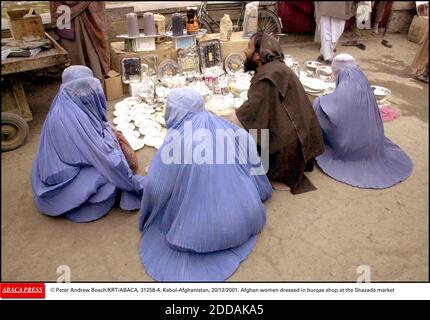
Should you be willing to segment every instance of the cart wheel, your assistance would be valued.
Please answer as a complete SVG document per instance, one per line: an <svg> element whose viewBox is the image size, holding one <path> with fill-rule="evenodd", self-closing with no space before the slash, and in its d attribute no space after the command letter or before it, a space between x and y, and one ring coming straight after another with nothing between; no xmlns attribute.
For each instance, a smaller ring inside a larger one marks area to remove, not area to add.
<svg viewBox="0 0 430 320"><path fill-rule="evenodd" d="M8 151L13 150L21 146L25 141L27 137L29 132L29 128L27 122L23 118L16 114L7 112L1 112L1 151Z"/></svg>

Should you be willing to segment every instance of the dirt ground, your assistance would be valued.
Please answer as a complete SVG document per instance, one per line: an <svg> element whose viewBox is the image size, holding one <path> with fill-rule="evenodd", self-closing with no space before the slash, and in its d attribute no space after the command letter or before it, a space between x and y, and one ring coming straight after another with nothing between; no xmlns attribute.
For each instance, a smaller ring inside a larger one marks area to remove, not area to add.
<svg viewBox="0 0 430 320"><path fill-rule="evenodd" d="M354 47L338 47L337 53L345 52L353 55L372 83L391 89L392 93L387 102L402 114L400 118L384 124L386 135L410 155L415 165L412 175L404 182L386 190L367 190L354 188L331 179L318 168L307 176L319 190L294 196L288 192L276 191L267 203L267 224L258 238L255 249L228 281L357 281L357 266L369 265L372 281L428 281L429 222L428 171L429 130L428 125L429 95L428 86L409 77L409 66L419 45L406 40L405 34L390 34L385 37L394 45L391 49L380 45L381 37L365 38L366 52ZM72 281L152 281L142 267L138 252L140 235L138 229L139 211L127 213L117 209L98 221L86 224L77 224L61 218L52 218L39 213L34 205L30 182L31 165L38 146L41 129L52 100L60 84L59 79L28 77L26 88L34 118L30 124L30 135L26 144L18 149L1 155L2 172L1 213L1 281L57 281L57 266L66 265L70 267ZM314 60L318 55L318 47L308 36L302 44L286 42L284 50L302 63L307 60ZM141 175L155 153L151 147L137 151ZM109 104L111 113L115 101Z"/></svg>

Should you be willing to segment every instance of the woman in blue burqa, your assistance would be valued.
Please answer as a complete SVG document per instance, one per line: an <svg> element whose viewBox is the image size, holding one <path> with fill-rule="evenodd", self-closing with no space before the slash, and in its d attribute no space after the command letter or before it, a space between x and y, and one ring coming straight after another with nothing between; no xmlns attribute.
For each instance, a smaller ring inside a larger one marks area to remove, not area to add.
<svg viewBox="0 0 430 320"><path fill-rule="evenodd" d="M36 207L41 212L50 216L63 216L68 219L77 222L88 222L98 219L107 214L118 200L120 208L127 210L134 210L139 209L143 188L143 177L133 174L115 135L107 122L106 100L99 80L93 77L93 73L89 68L82 66L72 66L65 69L62 76L62 84L51 106L43 127L38 151L33 164L31 180Z"/></svg>
<svg viewBox="0 0 430 320"><path fill-rule="evenodd" d="M271 196L272 189L258 156L256 145L251 135L243 129L206 111L203 99L198 92L188 89L174 89L167 98L166 121L169 131L163 144L154 156L148 174L143 195L139 228L141 232L140 256L147 273L157 281L223 281L231 275L251 252L256 243L256 237L265 224L265 209L263 202Z"/></svg>
<svg viewBox="0 0 430 320"><path fill-rule="evenodd" d="M332 66L336 81L336 90L332 93L318 98L314 101L313 106L323 131L325 152L315 159L319 166L326 174L337 180L356 187L380 189L390 187L408 178L413 171L413 163L407 154L398 146L385 137L383 123L374 93L367 78L357 65L354 58L347 54L339 54L333 61Z"/></svg>

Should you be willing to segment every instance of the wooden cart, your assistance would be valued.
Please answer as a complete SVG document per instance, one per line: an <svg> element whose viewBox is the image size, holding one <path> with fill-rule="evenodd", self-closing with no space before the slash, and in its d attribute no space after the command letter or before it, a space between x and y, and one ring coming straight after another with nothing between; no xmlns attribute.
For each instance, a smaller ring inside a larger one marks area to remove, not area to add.
<svg viewBox="0 0 430 320"><path fill-rule="evenodd" d="M70 62L67 51L63 48L51 37L45 32L47 38L51 40L53 46L51 49L42 51L37 55L33 57L24 57L8 58L1 61L2 91L1 99L2 109L1 117L2 151L7 151L15 149L22 145L26 140L29 130L27 122L33 120L32 113L30 109L21 79L21 73L23 72L45 68L58 65L67 64Z"/></svg>

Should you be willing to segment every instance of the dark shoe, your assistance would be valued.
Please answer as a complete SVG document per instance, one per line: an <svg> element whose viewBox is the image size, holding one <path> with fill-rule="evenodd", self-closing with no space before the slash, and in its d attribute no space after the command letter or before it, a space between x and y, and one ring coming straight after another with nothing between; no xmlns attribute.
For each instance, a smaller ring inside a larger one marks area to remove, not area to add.
<svg viewBox="0 0 430 320"><path fill-rule="evenodd" d="M428 84L429 82L429 81L428 77L421 75L413 75L414 79L416 79L417 80Z"/></svg>
<svg viewBox="0 0 430 320"><path fill-rule="evenodd" d="M356 46L358 45L358 41L356 40L350 40L348 41L344 42L343 41L342 46Z"/></svg>
<svg viewBox="0 0 430 320"><path fill-rule="evenodd" d="M324 61L324 59L322 55L319 55L317 59L318 62L323 63Z"/></svg>
<svg viewBox="0 0 430 320"><path fill-rule="evenodd" d="M389 48L392 48L392 46L389 42L388 40L383 40L382 39L381 44Z"/></svg>
<svg viewBox="0 0 430 320"><path fill-rule="evenodd" d="M332 59L328 59L330 60L325 60L323 63L329 66L333 65L332 64Z"/></svg>
<svg viewBox="0 0 430 320"><path fill-rule="evenodd" d="M362 50L366 50L366 45L365 45L361 43L358 43L360 44L356 44L358 45L356 46Z"/></svg>

